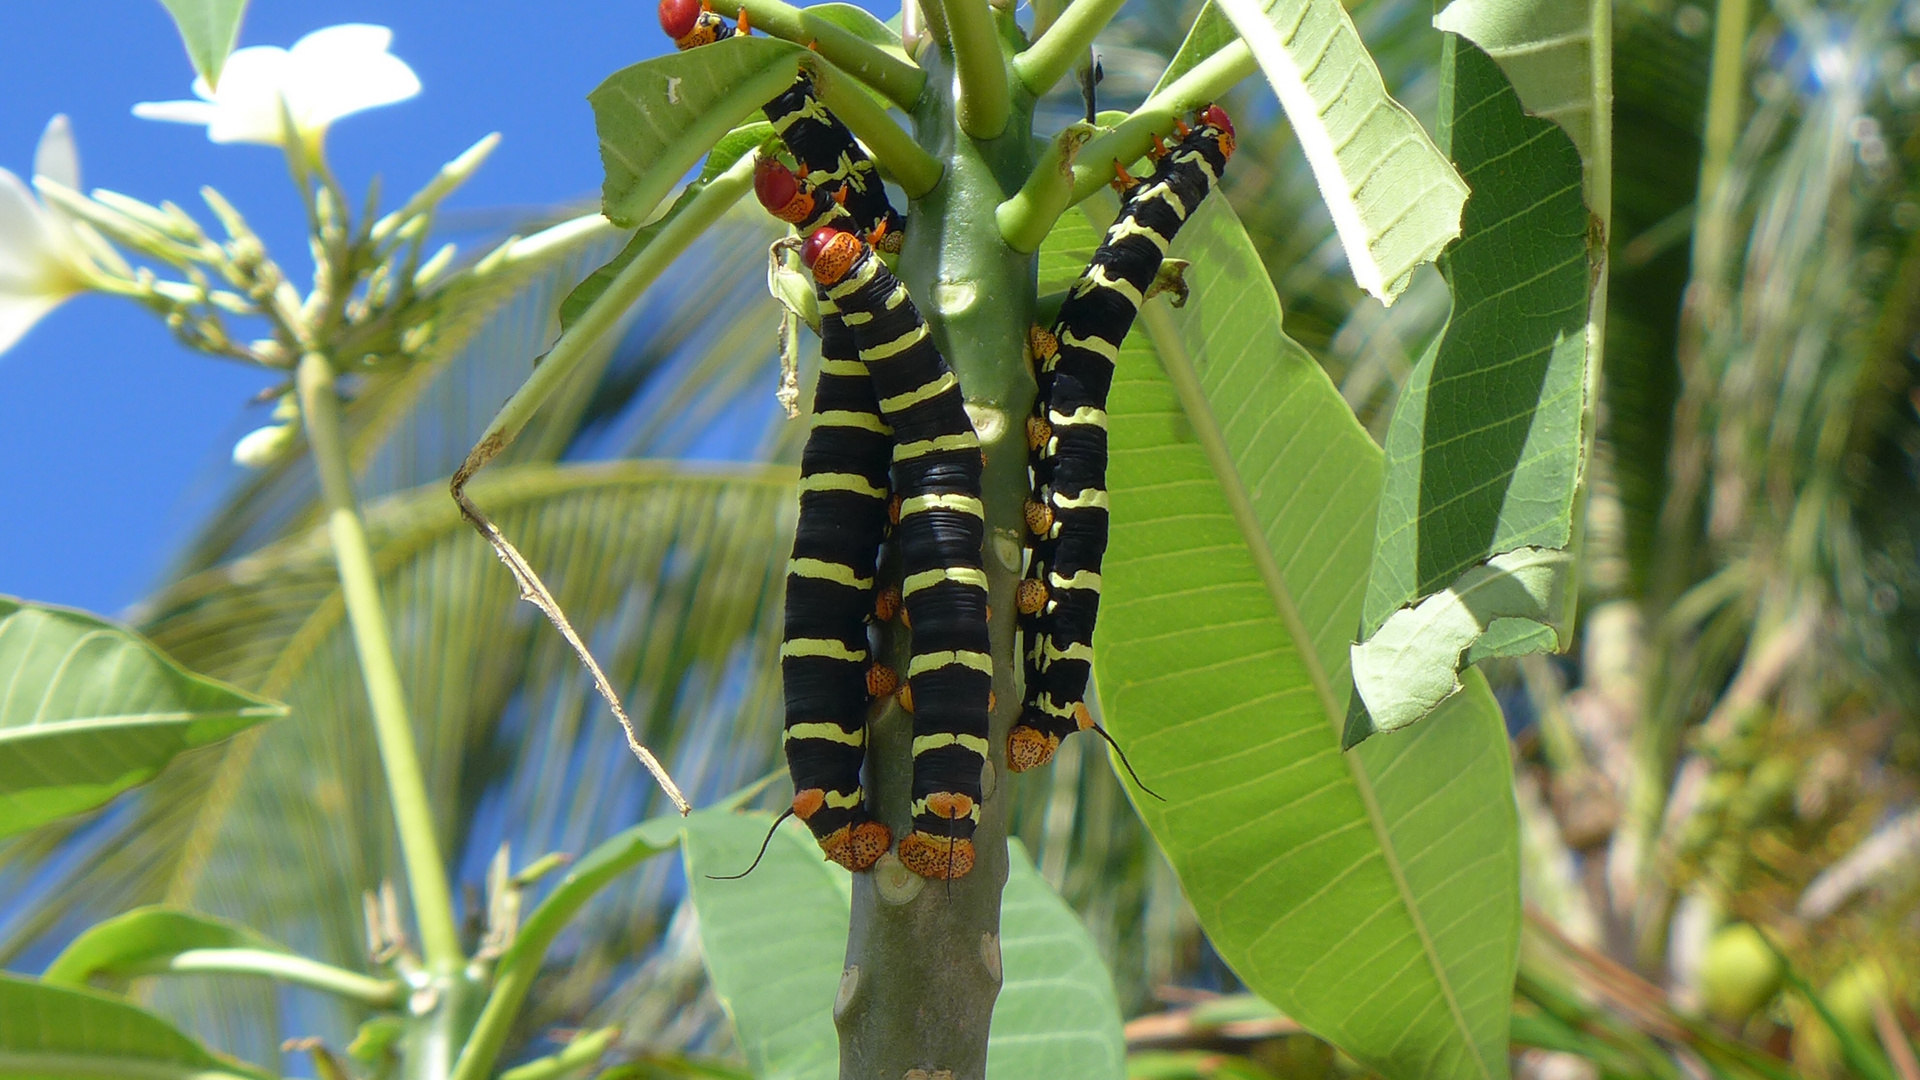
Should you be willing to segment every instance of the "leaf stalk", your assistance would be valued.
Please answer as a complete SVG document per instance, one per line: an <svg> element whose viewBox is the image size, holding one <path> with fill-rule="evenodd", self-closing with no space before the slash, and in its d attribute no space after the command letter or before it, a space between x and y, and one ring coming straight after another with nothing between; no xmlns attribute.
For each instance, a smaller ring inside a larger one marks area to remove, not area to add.
<svg viewBox="0 0 1920 1080"><path fill-rule="evenodd" d="M925 150L903 129L847 74L829 63L815 62L811 65L817 97L867 146L876 163L897 181L910 198L917 199L929 192L939 182L944 170L940 161Z"/></svg>
<svg viewBox="0 0 1920 1080"><path fill-rule="evenodd" d="M803 9L777 0L741 0L738 7L746 12L754 29L814 49L823 57L875 89L904 110L912 110L919 100L928 80L925 72L912 62L881 49L840 26Z"/></svg>
<svg viewBox="0 0 1920 1080"><path fill-rule="evenodd" d="M1244 40L1235 40L1153 95L1107 133L1089 143L1080 154L1074 169L1075 175L1071 203L1078 204L1114 178L1114 162L1133 162L1146 154L1155 136L1163 136L1173 130L1175 119L1216 100L1243 79L1259 70L1252 52Z"/></svg>
<svg viewBox="0 0 1920 1080"><path fill-rule="evenodd" d="M1074 0L1029 48L1012 59L1012 73L1030 93L1037 97L1044 95L1078 62L1086 58L1096 38L1123 6L1125 0Z"/></svg>
<svg viewBox="0 0 1920 1080"><path fill-rule="evenodd" d="M1080 149L1093 138L1093 127L1082 122L1070 125L1058 133L1030 174L1022 189L996 207L995 218L1003 239L1016 251L1030 253L1037 250L1061 214L1070 206L1074 189L1074 161Z"/></svg>
<svg viewBox="0 0 1920 1080"><path fill-rule="evenodd" d="M428 966L439 972L453 972L463 965L445 866L415 743L405 692L394 656L376 573L352 481L348 444L343 435L333 365L324 354L313 350L302 355L295 382L328 516L328 529L341 584L341 590L364 679L417 924Z"/></svg>
<svg viewBox="0 0 1920 1080"><path fill-rule="evenodd" d="M395 980L378 979L301 956L264 949L244 948L207 948L186 950L140 968L140 974L222 973L258 975L319 990L377 1009L396 1008L405 1000L405 987Z"/></svg>
<svg viewBox="0 0 1920 1080"><path fill-rule="evenodd" d="M1005 130L1012 111L1007 63L1002 53L998 35L986 0L929 0L943 5L949 30L959 88L956 117L960 129L973 139L988 140L998 138Z"/></svg>

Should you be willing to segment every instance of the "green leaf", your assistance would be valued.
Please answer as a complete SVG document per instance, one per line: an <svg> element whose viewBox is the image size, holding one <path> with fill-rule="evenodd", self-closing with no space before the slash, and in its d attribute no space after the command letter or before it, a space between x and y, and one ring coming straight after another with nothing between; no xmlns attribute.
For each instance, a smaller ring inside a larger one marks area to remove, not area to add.
<svg viewBox="0 0 1920 1080"><path fill-rule="evenodd" d="M251 949L285 952L280 946L246 928L226 920L158 906L138 908L89 928L64 949L41 975L44 982L83 988L96 976L123 979L139 972L145 965L194 949Z"/></svg>
<svg viewBox="0 0 1920 1080"><path fill-rule="evenodd" d="M1358 285L1388 304L1403 291L1417 266L1432 261L1460 230L1460 215L1468 187L1412 115L1391 96L1340 0L1214 0L1247 43L1277 96L1313 170Z"/></svg>
<svg viewBox="0 0 1920 1080"><path fill-rule="evenodd" d="M1190 260L1188 305L1148 304L1122 351L1109 404L1111 530L1095 665L1105 719L1144 780L1167 800L1135 800L1217 949L1250 989L1386 1077L1497 1078L1506 1076L1507 1029L1518 938L1518 841L1504 724L1479 678L1434 722L1343 756L1338 742L1348 694L1347 651L1359 615L1381 474L1380 454L1317 363L1283 333L1279 305L1253 246L1224 200L1210 199L1183 229L1172 254ZM1093 211L1066 217L1041 252L1041 291L1063 287L1080 270L1098 235Z"/></svg>
<svg viewBox="0 0 1920 1080"><path fill-rule="evenodd" d="M559 318L562 329L569 327L609 286L613 281L672 221L676 220L711 181L736 163L744 156L755 151L774 136L772 125L765 121L754 121L729 131L712 149L699 176L685 188L666 213L638 230L614 257L582 281L560 303Z"/></svg>
<svg viewBox="0 0 1920 1080"><path fill-rule="evenodd" d="M698 49L651 59L617 71L590 93L604 166L603 213L621 227L634 227L646 219L664 196L735 125L786 88L796 76L804 47L772 38L736 36Z"/></svg>
<svg viewBox="0 0 1920 1080"><path fill-rule="evenodd" d="M1468 38L1499 65L1528 115L1554 120L1566 130L1585 161L1591 161L1604 144L1604 135L1596 124L1594 11L1585 0L1454 0L1432 20L1436 28Z"/></svg>
<svg viewBox="0 0 1920 1080"><path fill-rule="evenodd" d="M226 59L235 46L248 0L160 0L175 22L195 71L211 85L216 86Z"/></svg>
<svg viewBox="0 0 1920 1080"><path fill-rule="evenodd" d="M803 9L802 20L819 20L844 29L863 41L901 53L899 32L863 8L854 4L837 2L810 4Z"/></svg>
<svg viewBox="0 0 1920 1080"><path fill-rule="evenodd" d="M0 836L6 836L101 805L124 790L151 779L179 753L224 739L263 721L286 714L285 707L185 670L138 634L87 613L0 597Z"/></svg>
<svg viewBox="0 0 1920 1080"><path fill-rule="evenodd" d="M1041 876L1019 839L1009 839L1009 877L1002 896L1001 929L1003 985L995 1006L988 1047L987 1076L993 1080L1041 1080L1069 1076L1079 1080L1118 1079L1126 1075L1126 1049L1118 1002L1111 977L1083 923Z"/></svg>
<svg viewBox="0 0 1920 1080"><path fill-rule="evenodd" d="M1352 659L1356 688L1346 737L1349 742L1419 721L1460 688L1456 672L1474 659L1567 643L1576 563L1568 551L1585 444L1589 301L1593 277L1580 157L1565 129L1527 114L1497 65L1468 41L1449 37L1442 78L1442 137L1473 187L1460 240L1440 260L1453 297L1452 314L1442 335L1416 365L1397 404L1386 439L1387 468L1362 631Z"/></svg>
<svg viewBox="0 0 1920 1080"><path fill-rule="evenodd" d="M153 1015L116 998L82 990L46 984L0 972L0 1078L7 1080L96 1080L122 1077L135 1080L256 1080L269 1074L215 1054Z"/></svg>
<svg viewBox="0 0 1920 1080"><path fill-rule="evenodd" d="M1172 59L1148 96L1157 94L1199 63L1237 39L1240 35L1220 9L1217 0L1206 0Z"/></svg>
<svg viewBox="0 0 1920 1080"><path fill-rule="evenodd" d="M740 875L752 862L774 818L770 814L706 810L686 818L683 850L691 899L698 915L702 952L714 992L729 1016L752 1074L762 1080L830 1080L838 1075L838 1041L831 1010L840 983L850 916L851 875L825 860L805 827L792 819L774 831L765 856L745 879L717 880L712 875Z"/></svg>
<svg viewBox="0 0 1920 1080"><path fill-rule="evenodd" d="M772 820L772 815L702 811L686 819L685 861L709 974L756 1077L764 1079L838 1076L838 1043L831 1007L839 990L850 915L851 875L823 858L804 826L790 820L777 829L758 867L741 880L716 880L708 875L738 874L751 864ZM991 1025L987 1073L992 1080L1025 1080L1070 1075L1077 1080L1118 1080L1125 1075L1125 1045L1110 976L1080 921L1038 874L1020 843L1013 839L1001 923L1003 982Z"/></svg>

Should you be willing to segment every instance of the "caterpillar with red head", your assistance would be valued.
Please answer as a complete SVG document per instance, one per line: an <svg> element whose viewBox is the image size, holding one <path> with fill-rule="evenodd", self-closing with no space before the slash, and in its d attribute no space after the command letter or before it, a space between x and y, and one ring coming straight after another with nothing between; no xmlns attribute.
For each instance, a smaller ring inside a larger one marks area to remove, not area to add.
<svg viewBox="0 0 1920 1080"><path fill-rule="evenodd" d="M867 243L854 234L829 228L811 234L801 257L814 276L822 303L840 313L868 370L881 415L893 432L892 461L898 508L892 538L902 562L901 592L911 639L906 691L901 698L913 710L913 831L899 841L900 862L922 878L953 879L968 873L975 859L971 837L979 820L983 767L987 760L993 664L988 632L987 585L982 557L985 534L981 449L956 381L906 290Z"/></svg>
<svg viewBox="0 0 1920 1080"><path fill-rule="evenodd" d="M787 89L761 109L800 166L796 193L806 198L808 209L794 211L802 216L788 217L774 206L777 215L797 224L820 215L812 213L815 200L832 199L842 203L858 228L886 251L899 251L905 221L892 207L875 166L847 128L815 95L811 78L804 70ZM739 29L730 26L702 0L659 0L658 15L662 28L681 51L709 44L746 32L748 22L742 9Z"/></svg>
<svg viewBox="0 0 1920 1080"><path fill-rule="evenodd" d="M1008 765L1015 772L1046 764L1065 736L1095 726L1084 700L1092 663L1092 636L1098 611L1101 565L1108 539L1106 403L1120 346L1154 283L1176 232L1217 184L1234 147L1234 130L1224 110L1215 104L1204 109L1176 146L1159 156L1153 173L1142 181L1118 170L1125 205L1081 276L1071 288L1050 331L1035 327L1030 337L1040 389L1027 427L1035 487L1026 515L1034 551L1016 597L1027 642L1024 652L1026 694L1008 745Z"/></svg>

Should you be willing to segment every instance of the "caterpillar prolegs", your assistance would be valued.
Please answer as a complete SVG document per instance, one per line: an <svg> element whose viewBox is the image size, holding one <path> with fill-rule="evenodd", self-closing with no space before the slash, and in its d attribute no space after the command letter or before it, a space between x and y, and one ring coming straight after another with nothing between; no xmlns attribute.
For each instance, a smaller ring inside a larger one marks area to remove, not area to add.
<svg viewBox="0 0 1920 1080"><path fill-rule="evenodd" d="M981 491L982 455L957 383L906 290L865 242L852 233L822 228L808 239L801 256L815 277L821 298L841 314L867 367L882 416L893 431L892 461L898 505L893 541L901 560L903 601L911 635L906 701L913 711L913 831L899 841L899 858L908 869L925 878L952 879L968 873L975 859L971 838L979 819L982 769L986 761L993 664L988 634L987 583L982 558L985 528Z"/></svg>
<svg viewBox="0 0 1920 1080"><path fill-rule="evenodd" d="M884 251L898 251L905 222L891 205L875 166L845 126L815 95L810 75L803 71L787 89L763 106L761 110L801 167L791 194L774 204L756 172L756 182L763 204L790 223L827 220L822 200L840 202L861 231L873 237ZM730 26L701 0L660 0L658 11L661 26L681 50L699 47L748 31L745 11L741 11L739 29Z"/></svg>
<svg viewBox="0 0 1920 1080"><path fill-rule="evenodd" d="M1119 349L1153 284L1176 232L1216 185L1235 144L1232 125L1223 108L1208 106L1175 147L1159 156L1153 174L1141 181L1119 172L1125 202L1120 213L1062 305L1051 330L1034 329L1031 338L1040 392L1027 430L1035 487L1026 515L1034 550L1018 593L1025 648L1026 697L1007 746L1009 768L1020 772L1048 762L1064 737L1094 725L1085 701L1108 530L1106 405Z"/></svg>

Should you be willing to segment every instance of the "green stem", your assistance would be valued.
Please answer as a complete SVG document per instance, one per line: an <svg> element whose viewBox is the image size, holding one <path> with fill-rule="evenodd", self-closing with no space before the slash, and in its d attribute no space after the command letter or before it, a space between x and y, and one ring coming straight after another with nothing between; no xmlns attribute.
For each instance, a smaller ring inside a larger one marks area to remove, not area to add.
<svg viewBox="0 0 1920 1080"><path fill-rule="evenodd" d="M1032 33L1036 39L1043 36L1059 18L1063 10L1064 0L1032 0L1033 20Z"/></svg>
<svg viewBox="0 0 1920 1080"><path fill-rule="evenodd" d="M1059 216L1070 204L1074 186L1073 162L1080 149L1092 136L1094 128L1084 123L1075 123L1059 132L1030 174L1020 191L1000 204L995 211L995 219L1004 240L1016 251L1030 253L1037 250Z"/></svg>
<svg viewBox="0 0 1920 1080"><path fill-rule="evenodd" d="M671 848L677 841L681 822L677 815L641 823L604 842L579 861L529 917L499 961L494 985L450 1075L450 1080L481 1080L490 1072L553 941L578 910L608 883L642 861Z"/></svg>
<svg viewBox="0 0 1920 1080"><path fill-rule="evenodd" d="M455 972L463 963L446 873L414 739L405 693L391 646L376 573L350 475L348 446L343 435L333 367L325 355L308 351L299 362L297 382L301 408L328 513L328 524L343 596L367 692L426 963L437 972Z"/></svg>
<svg viewBox="0 0 1920 1080"><path fill-rule="evenodd" d="M975 139L988 140L999 137L1006 129L1011 107L1007 66L986 0L925 0L943 4L949 27L959 89L957 120L961 130Z"/></svg>
<svg viewBox="0 0 1920 1080"><path fill-rule="evenodd" d="M926 84L926 74L919 67L860 38L848 30L813 13L778 0L739 0L738 8L746 12L753 29L815 49L823 57L865 82L904 110L911 111L918 102ZM718 6L725 12L735 5L723 3Z"/></svg>
<svg viewBox="0 0 1920 1080"><path fill-rule="evenodd" d="M1716 7L1702 158L1698 182L1697 208L1703 213L1709 205L1732 156L1739 133L1745 95L1744 55L1750 18L1750 0L1718 0Z"/></svg>
<svg viewBox="0 0 1920 1080"><path fill-rule="evenodd" d="M1013 75L1036 97L1044 95L1078 62L1086 58L1095 39L1122 7L1125 0L1075 0L1029 48L1012 60Z"/></svg>
<svg viewBox="0 0 1920 1080"><path fill-rule="evenodd" d="M453 488L457 494L471 475L511 443L553 392L581 365L597 342L612 330L637 299L716 219L744 195L752 185L753 155L749 154L715 178L660 230L653 240L609 284L604 292L569 326L523 384L496 415L455 476Z"/></svg>
<svg viewBox="0 0 1920 1080"><path fill-rule="evenodd" d="M899 183L910 199L918 199L933 189L943 175L943 165L925 150L880 107L851 77L830 64L816 62L813 66L815 89L818 97L870 150L874 160Z"/></svg>
<svg viewBox="0 0 1920 1080"><path fill-rule="evenodd" d="M1114 178L1114 163L1135 161L1146 154L1155 136L1163 136L1173 130L1175 118L1214 101L1259 68L1246 41L1236 39L1148 98L1143 104L1106 134L1090 143L1080 154L1074 170L1075 178L1072 203L1079 203Z"/></svg>
<svg viewBox="0 0 1920 1080"><path fill-rule="evenodd" d="M499 1080L553 1080L595 1063L605 1052L619 1032L618 1027L608 1027L578 1035L558 1053L530 1061L502 1073Z"/></svg>
<svg viewBox="0 0 1920 1080"><path fill-rule="evenodd" d="M224 973L258 975L319 990L378 1009L396 1009L405 999L405 988L398 981L378 979L303 957L269 950L245 948L209 948L186 950L141 968L140 974Z"/></svg>

